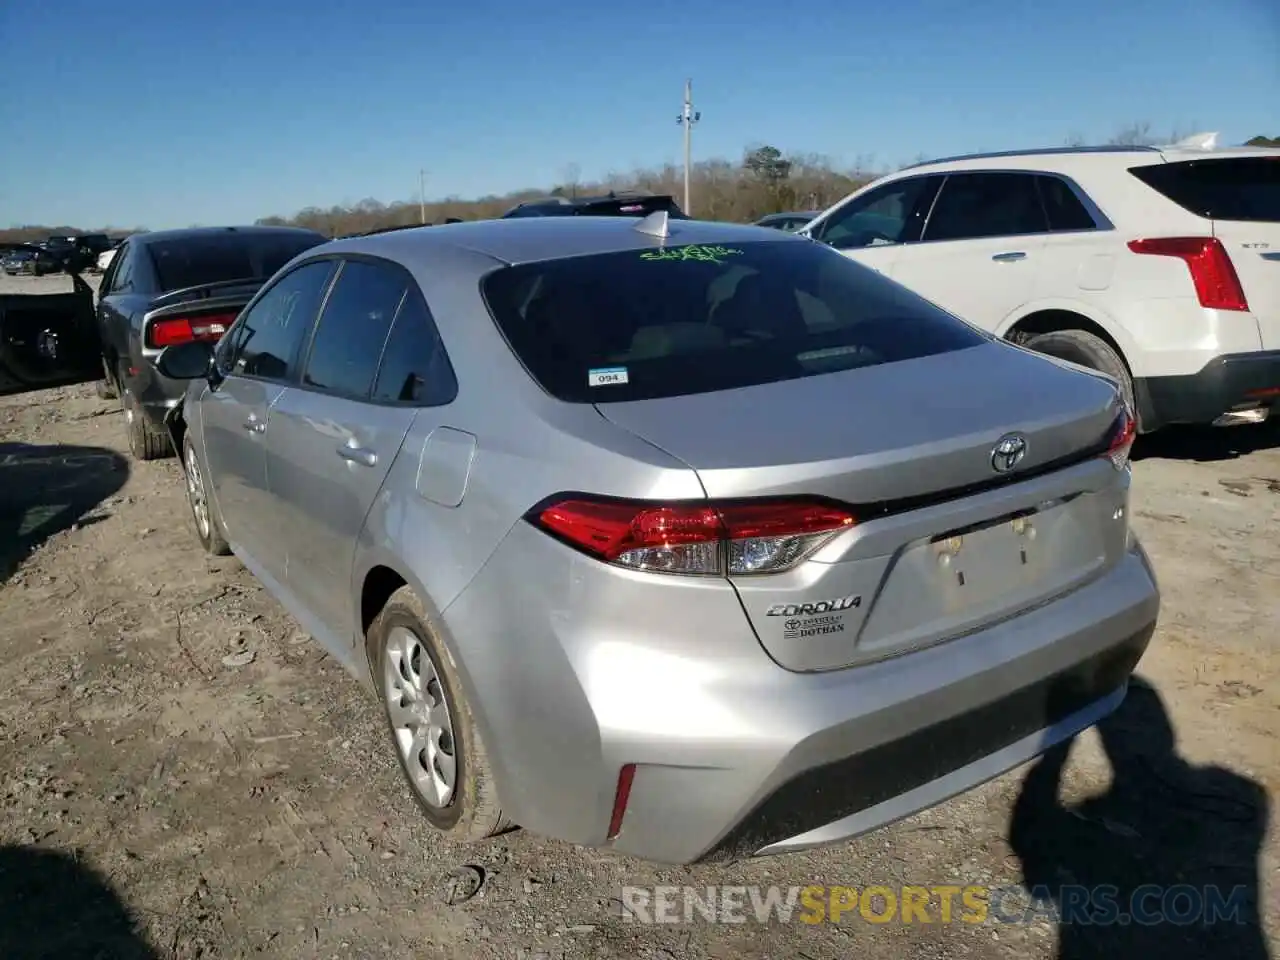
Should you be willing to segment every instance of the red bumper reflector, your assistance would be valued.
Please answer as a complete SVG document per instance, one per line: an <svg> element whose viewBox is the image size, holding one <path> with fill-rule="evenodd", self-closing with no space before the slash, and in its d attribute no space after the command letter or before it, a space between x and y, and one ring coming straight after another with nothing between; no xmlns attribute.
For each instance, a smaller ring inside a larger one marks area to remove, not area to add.
<svg viewBox="0 0 1280 960"><path fill-rule="evenodd" d="M607 836L608 841L614 840L620 833L627 806L636 768L636 764L626 764L620 770L618 778L613 809Z"/></svg>

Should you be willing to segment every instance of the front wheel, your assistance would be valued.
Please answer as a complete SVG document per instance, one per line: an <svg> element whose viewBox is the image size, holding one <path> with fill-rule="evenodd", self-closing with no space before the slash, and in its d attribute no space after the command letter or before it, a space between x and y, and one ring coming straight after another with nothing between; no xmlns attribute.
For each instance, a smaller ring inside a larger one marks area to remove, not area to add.
<svg viewBox="0 0 1280 960"><path fill-rule="evenodd" d="M1025 344L1028 348L1054 357L1078 364L1105 374L1117 380L1123 398L1130 411L1136 413L1133 379L1121 356L1103 339L1087 331L1075 329L1066 329L1032 336Z"/></svg>
<svg viewBox="0 0 1280 960"><path fill-rule="evenodd" d="M232 552L227 540L220 516L209 493L211 486L189 433L183 439L183 462L187 497L191 515L196 534L206 552L215 556L229 556Z"/></svg>
<svg viewBox="0 0 1280 960"><path fill-rule="evenodd" d="M485 840L513 826L502 815L485 747L451 661L441 642L423 605L410 588L404 587L394 593L368 630L367 643L371 672L384 708L391 740L412 793L430 824L453 838L468 842Z"/></svg>

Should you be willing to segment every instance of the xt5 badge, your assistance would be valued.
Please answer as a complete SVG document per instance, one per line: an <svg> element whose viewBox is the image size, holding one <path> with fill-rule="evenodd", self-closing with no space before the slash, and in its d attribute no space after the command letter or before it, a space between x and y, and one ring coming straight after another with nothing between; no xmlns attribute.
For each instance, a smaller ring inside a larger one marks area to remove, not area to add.
<svg viewBox="0 0 1280 960"><path fill-rule="evenodd" d="M847 596L841 598L824 601L794 604L776 604L769 607L765 615L771 617L785 617L783 639L805 639L837 633L844 633L846 629L844 612L861 606L861 596Z"/></svg>

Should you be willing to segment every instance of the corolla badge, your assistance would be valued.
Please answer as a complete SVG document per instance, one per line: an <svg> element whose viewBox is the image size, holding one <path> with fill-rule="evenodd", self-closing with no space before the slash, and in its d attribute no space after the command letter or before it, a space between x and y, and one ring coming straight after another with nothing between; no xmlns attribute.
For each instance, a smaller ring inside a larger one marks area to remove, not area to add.
<svg viewBox="0 0 1280 960"><path fill-rule="evenodd" d="M991 452L990 461L993 470L998 473L1007 473L1013 470L1026 456L1028 445L1026 438L1020 434L1012 433L1003 436L998 440Z"/></svg>

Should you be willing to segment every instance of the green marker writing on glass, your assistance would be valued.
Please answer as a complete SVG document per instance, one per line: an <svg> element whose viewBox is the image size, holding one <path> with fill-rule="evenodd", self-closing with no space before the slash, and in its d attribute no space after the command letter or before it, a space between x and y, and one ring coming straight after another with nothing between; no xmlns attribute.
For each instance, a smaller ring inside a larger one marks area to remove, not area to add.
<svg viewBox="0 0 1280 960"><path fill-rule="evenodd" d="M743 250L721 246L701 245L688 245L641 253L640 259L652 261L691 261L715 263L723 263L727 257L742 254Z"/></svg>

